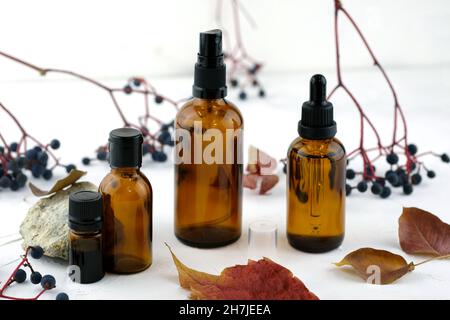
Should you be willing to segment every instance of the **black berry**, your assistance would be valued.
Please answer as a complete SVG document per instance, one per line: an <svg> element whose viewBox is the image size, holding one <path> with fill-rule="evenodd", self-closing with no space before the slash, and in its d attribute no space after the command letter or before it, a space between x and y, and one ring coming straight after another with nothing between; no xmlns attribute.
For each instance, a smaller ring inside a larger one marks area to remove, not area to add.
<svg viewBox="0 0 450 320"><path fill-rule="evenodd" d="M349 196L350 195L352 191L352 187L348 184L346 184L346 196Z"/></svg>
<svg viewBox="0 0 450 320"><path fill-rule="evenodd" d="M60 141L57 139L53 139L50 143L50 147L55 150L58 149L59 149L60 145Z"/></svg>
<svg viewBox="0 0 450 320"><path fill-rule="evenodd" d="M15 273L13 279L18 283L23 283L26 279L27 275L25 271L22 269L18 269Z"/></svg>
<svg viewBox="0 0 450 320"><path fill-rule="evenodd" d="M242 100L246 100L247 96L246 92L245 91L241 91L239 94L239 99Z"/></svg>
<svg viewBox="0 0 450 320"><path fill-rule="evenodd" d="M384 186L380 194L380 197L384 199L389 197L391 194L391 190L390 188L386 186L385 188Z"/></svg>
<svg viewBox="0 0 450 320"><path fill-rule="evenodd" d="M10 144L9 148L12 152L16 152L18 149L18 143L16 142L14 142Z"/></svg>
<svg viewBox="0 0 450 320"><path fill-rule="evenodd" d="M352 169L347 169L346 172L346 178L350 180L354 179L356 175L355 171Z"/></svg>
<svg viewBox="0 0 450 320"><path fill-rule="evenodd" d="M167 156L163 151L159 151L157 150L152 153L152 159L157 162L165 162L167 160Z"/></svg>
<svg viewBox="0 0 450 320"><path fill-rule="evenodd" d="M77 169L76 168L76 166L72 164L70 164L65 167L66 168L66 172L69 173L73 170Z"/></svg>
<svg viewBox="0 0 450 320"><path fill-rule="evenodd" d="M357 189L358 191L363 193L367 191L368 187L367 182L363 181L360 181L357 185Z"/></svg>
<svg viewBox="0 0 450 320"><path fill-rule="evenodd" d="M421 175L418 173L416 173L411 176L411 183L414 185L419 185L421 183L422 179Z"/></svg>
<svg viewBox="0 0 450 320"><path fill-rule="evenodd" d="M163 98L162 96L156 95L154 99L155 103L160 104L163 102Z"/></svg>
<svg viewBox="0 0 450 320"><path fill-rule="evenodd" d="M391 153L387 155L386 160L389 164L393 165L398 163L399 159L398 155L394 153Z"/></svg>
<svg viewBox="0 0 450 320"><path fill-rule="evenodd" d="M42 275L38 272L33 272L30 277L30 281L34 284L38 284L40 283L42 279Z"/></svg>
<svg viewBox="0 0 450 320"><path fill-rule="evenodd" d="M123 91L127 94L131 94L133 90L131 86L130 85L126 85L123 89Z"/></svg>
<svg viewBox="0 0 450 320"><path fill-rule="evenodd" d="M66 293L62 292L60 293L58 293L56 297L56 300L64 301L65 300L69 300L69 296Z"/></svg>
<svg viewBox="0 0 450 320"><path fill-rule="evenodd" d="M43 256L44 252L43 248L39 246L34 246L30 248L30 255L35 259L39 259Z"/></svg>
<svg viewBox="0 0 450 320"><path fill-rule="evenodd" d="M230 83L231 85L231 87L237 87L238 85L238 81L235 79L231 79Z"/></svg>
<svg viewBox="0 0 450 320"><path fill-rule="evenodd" d="M85 165L89 165L91 161L91 159L87 157L85 157L82 159L82 163Z"/></svg>
<svg viewBox="0 0 450 320"><path fill-rule="evenodd" d="M443 162L448 163L450 162L450 158L449 158L448 154L445 153L441 155L441 159Z"/></svg>
<svg viewBox="0 0 450 320"><path fill-rule="evenodd" d="M418 149L416 145L414 144L409 144L408 147L408 151L411 155L415 155L417 153Z"/></svg>
<svg viewBox="0 0 450 320"><path fill-rule="evenodd" d="M382 192L383 188L379 183L375 182L372 184L371 191L373 194L378 195Z"/></svg>
<svg viewBox="0 0 450 320"><path fill-rule="evenodd" d="M436 175L434 171L430 170L427 172L428 179L429 178L435 178Z"/></svg>
<svg viewBox="0 0 450 320"><path fill-rule="evenodd" d="M56 284L56 281L54 277L50 275L44 275L41 280L41 285L43 288L48 290L54 288Z"/></svg>
<svg viewBox="0 0 450 320"><path fill-rule="evenodd" d="M102 150L98 152L97 155L97 159L102 161L106 160L107 156L107 152Z"/></svg>
<svg viewBox="0 0 450 320"><path fill-rule="evenodd" d="M395 172L391 170L389 170L388 172L387 170L385 177L388 182L393 186L398 184L399 180L398 174Z"/></svg>
<svg viewBox="0 0 450 320"><path fill-rule="evenodd" d="M403 187L403 191L405 195L409 195L412 194L413 190L413 186L411 184L407 183L408 184L404 184Z"/></svg>
<svg viewBox="0 0 450 320"><path fill-rule="evenodd" d="M52 170L48 169L45 169L42 175L42 176L45 180L49 180L53 177L53 173ZM68 172L70 172L69 170Z"/></svg>
<svg viewBox="0 0 450 320"><path fill-rule="evenodd" d="M260 89L258 92L259 97L263 98L264 97L266 96L266 93L264 89Z"/></svg>

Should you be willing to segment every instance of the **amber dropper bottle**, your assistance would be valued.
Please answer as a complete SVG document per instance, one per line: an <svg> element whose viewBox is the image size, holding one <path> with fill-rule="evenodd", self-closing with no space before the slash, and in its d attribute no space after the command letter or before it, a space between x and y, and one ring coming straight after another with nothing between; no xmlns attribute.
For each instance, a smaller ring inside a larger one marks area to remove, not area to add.
<svg viewBox="0 0 450 320"><path fill-rule="evenodd" d="M200 48L195 69L193 92L193 99L187 102L177 114L175 122L177 145L175 149L175 195L174 210L175 234L179 240L190 246L207 248L224 246L237 240L241 234L242 188L242 149L243 119L237 107L227 100L226 73L222 48L222 34L220 30L211 30L200 34Z"/></svg>
<svg viewBox="0 0 450 320"><path fill-rule="evenodd" d="M71 279L76 282L84 284L88 284L96 282L102 279L104 274L102 248L102 198L100 193L91 191L79 191L70 194L69 201L69 265L74 268L75 273L71 275Z"/></svg>
<svg viewBox="0 0 450 320"><path fill-rule="evenodd" d="M111 131L109 138L109 159L111 171L103 180L100 185L99 190L103 197L104 214L103 219L104 227L103 231L104 245L104 266L106 271L117 273L136 273L144 270L152 264L152 189L149 181L140 170L142 162L142 151L143 137L140 131L130 128L121 128Z"/></svg>
<svg viewBox="0 0 450 320"><path fill-rule="evenodd" d="M307 252L325 252L336 248L343 242L345 226L345 184L346 154L343 144L335 138L336 130L336 124L333 118L333 105L326 100L326 79L321 75L315 75L311 78L310 87L310 100L304 103L302 107L302 118L298 126L298 132L300 137L293 141L288 151L287 182L287 235L289 243L295 248Z"/></svg>

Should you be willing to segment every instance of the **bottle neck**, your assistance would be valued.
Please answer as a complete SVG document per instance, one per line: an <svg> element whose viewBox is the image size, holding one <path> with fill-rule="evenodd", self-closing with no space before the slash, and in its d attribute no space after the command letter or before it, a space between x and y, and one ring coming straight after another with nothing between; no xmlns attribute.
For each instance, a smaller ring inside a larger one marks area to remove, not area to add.
<svg viewBox="0 0 450 320"><path fill-rule="evenodd" d="M70 231L75 235L77 236L84 237L90 237L95 236L101 234L101 229L96 229L87 231L83 231L71 229Z"/></svg>
<svg viewBox="0 0 450 320"><path fill-rule="evenodd" d="M132 174L140 172L140 167L138 166L134 167L111 167L111 173L120 174Z"/></svg>

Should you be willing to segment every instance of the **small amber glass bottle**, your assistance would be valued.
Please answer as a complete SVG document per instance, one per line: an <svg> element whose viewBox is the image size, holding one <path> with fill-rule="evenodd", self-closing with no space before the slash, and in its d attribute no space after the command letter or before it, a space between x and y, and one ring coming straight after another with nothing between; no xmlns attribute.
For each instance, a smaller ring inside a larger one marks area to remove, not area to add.
<svg viewBox="0 0 450 320"><path fill-rule="evenodd" d="M142 148L143 138L140 131L130 128L121 128L111 131L109 139L109 159L111 171L102 181L99 188L103 198L104 213L103 217L104 227L103 231L104 247L103 253L106 271L117 273L134 273L142 271L149 267L152 262L152 189L149 181L140 170L142 159Z"/></svg>
<svg viewBox="0 0 450 320"><path fill-rule="evenodd" d="M102 279L104 275L102 248L102 199L101 194L91 191L79 191L71 194L69 198L69 260L69 264L76 273L70 275L72 280L84 284L94 283Z"/></svg>
<svg viewBox="0 0 450 320"><path fill-rule="evenodd" d="M177 114L175 123L177 144L175 159L175 201L174 205L175 217L175 234L179 240L190 246L207 248L224 246L238 240L241 234L242 198L242 147L243 119L237 107L226 99L226 73L222 48L222 34L220 30L211 30L200 34L200 47L195 72L193 91L194 98L186 103ZM213 143L216 147L213 152L207 153Z"/></svg>
<svg viewBox="0 0 450 320"><path fill-rule="evenodd" d="M326 79L320 75L316 75L311 78L310 91L310 101L304 103L302 109L302 117L298 129L300 137L293 141L288 151L287 161L287 235L289 243L295 248L308 252L325 252L338 247L343 242L345 226L345 183L346 155L344 147L341 142L334 137L336 133L336 124L333 118L333 105L326 101Z"/></svg>

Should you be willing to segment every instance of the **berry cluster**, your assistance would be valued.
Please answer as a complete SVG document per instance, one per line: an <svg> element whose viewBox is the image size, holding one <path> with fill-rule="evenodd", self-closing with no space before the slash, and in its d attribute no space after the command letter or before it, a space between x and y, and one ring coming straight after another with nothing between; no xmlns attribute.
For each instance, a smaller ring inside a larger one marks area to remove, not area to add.
<svg viewBox="0 0 450 320"><path fill-rule="evenodd" d="M240 25L240 13L242 13L249 23L254 24L254 22L250 15L239 0L231 0L231 4L234 26L234 32L235 44L232 46L228 37L229 33L226 28L222 25L222 15L223 5L222 1L218 1L217 12L218 14L216 15L217 23L223 31L228 50L224 55L228 70L228 77L230 86L239 90L239 94L238 96L240 100L246 100L248 97L247 88L255 88L258 96L262 98L266 96L266 92L257 77L262 68L262 64L258 62L248 54L246 49L243 43Z"/></svg>
<svg viewBox="0 0 450 320"><path fill-rule="evenodd" d="M335 0L334 5L335 9L334 20L334 34L336 54L337 85L330 91L329 100L338 90L342 90L350 99L356 108L359 115L360 131L358 147L347 155L350 160L357 158L362 159L362 172L356 172L352 169L347 170L347 180L352 180L358 175L363 178L354 186L346 184L346 192L348 196L354 188L361 192L366 192L370 188L371 192L383 198L389 197L391 193L391 187L402 188L404 194L411 194L415 185L421 184L423 170L429 178L435 177L435 172L427 169L420 158L426 155L440 156L443 162L448 162L449 158L447 154L440 155L430 151L417 154L418 150L417 146L408 142L408 124L393 83L370 46L368 41L356 21L343 5L342 1ZM369 55L375 68L379 71L393 98L393 126L392 139L387 143L382 140L378 129L368 115L355 94L347 84L344 78L341 60L341 51L339 21L341 17L346 20L355 31ZM377 174L374 162L384 158L390 166L389 170L383 174ZM376 146L368 148L365 143L366 129L369 129L376 139ZM400 156L406 160L400 164Z"/></svg>
<svg viewBox="0 0 450 320"><path fill-rule="evenodd" d="M173 129L173 122L164 121L154 116L150 109L151 105L150 97L153 97L153 102L156 106L164 104L171 105L177 112L179 109L179 105L187 99L176 101L159 93L146 79L138 77L133 77L128 80L125 86L118 88L110 87L96 80L84 75L69 70L50 68L43 68L8 54L4 52L0 51L1 56L36 71L43 76L53 73L69 76L88 83L104 91L109 97L122 122L124 127L131 127L141 130L145 139L144 144L144 154L150 154L153 160L159 162L163 162L167 160L167 154L164 148L173 146L174 142L172 137ZM127 95L136 94L141 95L144 99L144 113L134 122L130 121L124 112L117 98L118 93ZM28 138L34 141L44 151L55 161L55 165L47 170L47 167L42 168L42 164L36 165L34 171L35 176L51 177L51 170L56 166L60 165L56 157L49 150L49 146L41 144L35 139L27 134L23 128L18 122L15 117L0 104L16 123L22 132L23 136L18 145L19 150L21 145ZM108 159L108 152L106 146L102 146L97 149L97 153L94 158L86 157L81 160L83 164L88 165L94 160L98 160L102 161ZM68 172L76 166L73 165L64 166ZM6 168L5 164L11 159L1 159L3 163L3 168ZM6 143L0 133L0 142ZM6 147L8 156L11 154L9 147ZM30 156L34 156L34 151L30 151ZM22 185L24 178L21 176ZM25 145L26 152L28 150ZM37 161L33 159L34 163Z"/></svg>
<svg viewBox="0 0 450 320"><path fill-rule="evenodd" d="M13 300L36 300L43 294L47 291L54 289L56 286L56 282L55 278L51 275L46 275L42 276L40 272L36 271L32 266L28 259L28 255L35 259L39 259L44 255L44 250L39 246L35 246L31 247L28 247L25 252L20 263L14 270L4 285L0 288L0 298L3 298ZM25 282L27 278L27 273L22 267L30 269L30 282L35 285L39 285L43 288L35 297L29 298L22 298L12 297L5 294L6 289L10 286L15 283L19 284ZM56 296L56 300L69 300L68 294L61 292Z"/></svg>
<svg viewBox="0 0 450 320"><path fill-rule="evenodd" d="M257 89L259 97L263 98L267 95L264 89L260 84L260 83L256 78L256 72L261 68L261 64L254 64L254 65L246 70L246 71L251 78L253 78L251 82L251 85ZM240 85L238 80L237 79L235 74L232 74L233 78L229 81L230 86L233 88L239 88L240 91L238 96L240 100L246 100L247 98L247 93L245 89L247 85L246 84L242 85Z"/></svg>
<svg viewBox="0 0 450 320"><path fill-rule="evenodd" d="M0 131L0 189L7 189L16 191L25 186L28 179L25 171L29 171L34 178L42 178L49 181L53 176L53 170L57 167L64 167L69 172L76 167L73 165L62 165L52 151L59 149L61 144L58 139L53 139L47 144L43 144L26 132L17 119L4 105L0 104L0 111L4 111L13 121L17 126L21 132L21 136L18 142L7 143ZM31 141L35 146L29 146Z"/></svg>
<svg viewBox="0 0 450 320"><path fill-rule="evenodd" d="M375 165L367 166L364 172L356 172L352 169L347 169L346 174L347 180L353 180L359 175L362 179L354 186L346 183L346 192L347 196L351 194L352 190L355 189L362 193L366 192L370 186L370 190L374 195L378 195L382 198L388 198L391 194L391 187L396 188L401 188L405 195L409 195L413 193L414 187L422 183L422 174L425 173L428 178L433 179L436 175L435 171L428 169L423 162L419 161L417 151L419 150L415 144L409 144L406 153L408 154L409 160L406 165L399 165L400 158L398 154L393 152L388 153L385 158L387 163L391 168L382 175L378 175ZM446 153L442 154L432 154L437 156L445 163L450 163L450 158Z"/></svg>
<svg viewBox="0 0 450 320"><path fill-rule="evenodd" d="M141 93L145 93L145 114L138 119L140 125L134 125L124 120L124 126L139 129L142 133L144 138L143 149L143 155L150 155L153 161L158 162L165 162L168 158L166 149L175 145L173 137L174 125L174 120L166 123L150 114L150 105L148 99L148 95L153 95L155 105L159 105L166 102L172 105L177 110L181 101L176 102L162 95L158 94L154 88L144 79L140 78L131 78L123 88L124 94ZM85 165L89 165L94 161L109 161L109 154L107 144L97 148L95 157L84 157L81 162ZM155 123L158 129L151 131L150 126L155 127Z"/></svg>

